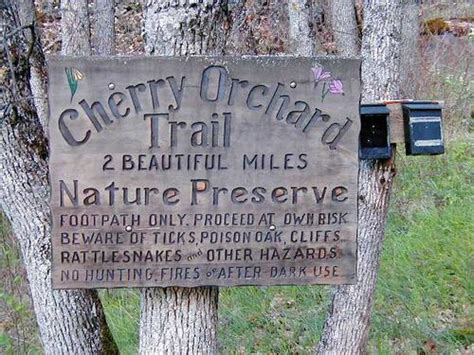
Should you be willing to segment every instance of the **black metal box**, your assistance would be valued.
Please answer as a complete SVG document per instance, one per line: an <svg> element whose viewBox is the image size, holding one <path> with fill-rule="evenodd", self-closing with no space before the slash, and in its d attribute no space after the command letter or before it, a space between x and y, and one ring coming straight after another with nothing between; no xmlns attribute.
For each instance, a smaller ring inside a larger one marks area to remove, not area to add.
<svg viewBox="0 0 474 355"><path fill-rule="evenodd" d="M442 119L442 107L439 103L431 102L413 102L405 103L402 105L403 111L406 155L428 155L443 154L445 150L444 147Z"/></svg>
<svg viewBox="0 0 474 355"><path fill-rule="evenodd" d="M360 106L361 125L360 138L360 159L387 159L391 157L392 151L390 143L389 126L389 110L385 104L364 104Z"/></svg>

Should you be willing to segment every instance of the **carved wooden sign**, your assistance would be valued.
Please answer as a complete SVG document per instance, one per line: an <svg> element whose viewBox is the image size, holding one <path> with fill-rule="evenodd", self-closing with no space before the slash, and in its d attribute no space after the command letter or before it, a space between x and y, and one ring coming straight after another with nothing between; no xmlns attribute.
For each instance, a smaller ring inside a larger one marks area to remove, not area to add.
<svg viewBox="0 0 474 355"><path fill-rule="evenodd" d="M357 188L360 83L359 60L282 57L224 57L72 58L56 57L49 60L50 140L50 166L53 256L53 284L55 288L137 287L154 286L325 284L354 283L356 277Z"/></svg>

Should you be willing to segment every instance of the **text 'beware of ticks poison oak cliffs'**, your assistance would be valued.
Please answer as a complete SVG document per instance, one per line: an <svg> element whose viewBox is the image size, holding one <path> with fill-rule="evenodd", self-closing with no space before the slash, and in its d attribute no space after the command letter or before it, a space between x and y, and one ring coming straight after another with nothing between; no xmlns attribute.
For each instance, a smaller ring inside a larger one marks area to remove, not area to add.
<svg viewBox="0 0 474 355"><path fill-rule="evenodd" d="M360 80L360 60L282 57L100 58L72 58L56 57L49 60L51 210L53 222L53 284L55 288L82 288L158 286L322 284L354 283L356 275L357 189Z"/></svg>

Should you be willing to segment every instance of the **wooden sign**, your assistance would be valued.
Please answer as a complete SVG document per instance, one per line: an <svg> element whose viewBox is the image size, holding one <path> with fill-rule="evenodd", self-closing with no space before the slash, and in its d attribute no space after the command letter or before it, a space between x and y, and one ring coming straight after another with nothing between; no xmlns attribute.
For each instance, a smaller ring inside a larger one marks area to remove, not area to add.
<svg viewBox="0 0 474 355"><path fill-rule="evenodd" d="M357 188L360 81L358 60L283 57L99 58L57 58L49 59L50 141L50 166L53 254L53 287L58 288L81 288L158 286L324 284L354 283L356 279Z"/></svg>

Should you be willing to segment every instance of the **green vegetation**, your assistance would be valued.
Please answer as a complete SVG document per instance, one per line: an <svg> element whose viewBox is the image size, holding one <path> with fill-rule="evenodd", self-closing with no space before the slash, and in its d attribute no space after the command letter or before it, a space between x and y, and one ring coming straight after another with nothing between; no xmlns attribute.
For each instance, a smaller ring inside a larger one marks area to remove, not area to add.
<svg viewBox="0 0 474 355"><path fill-rule="evenodd" d="M474 241L474 148L466 137L448 145L446 155L431 157L405 157L403 152L398 155L398 173L393 194L376 295L369 348L370 353L401 353L433 350L440 353L453 353L474 343L473 269ZM220 299L219 341L223 353L309 353L318 340L329 303L330 287L247 287L222 289ZM25 296L27 284L20 270L18 250L7 236L6 222L2 221L1 229L0 267L2 271L0 302L0 352L37 353L40 346L28 301ZM123 354L134 354L138 346L139 293L135 290L101 291L109 324Z"/></svg>
<svg viewBox="0 0 474 355"><path fill-rule="evenodd" d="M398 179L394 193L376 296L372 333L373 344L382 343L384 348L400 347L405 350L423 347L424 341L436 345L438 352L449 352L472 343L473 319L472 299L474 283L472 276L474 248L473 234L474 230L474 149L466 140L449 145L447 155L423 159L421 163L419 157L407 157L401 160Z"/></svg>
<svg viewBox="0 0 474 355"><path fill-rule="evenodd" d="M11 354L40 354L40 347L36 321L32 308L28 290L28 284L23 269L19 249L16 244L10 233L8 225L2 214L0 212L0 353Z"/></svg>
<svg viewBox="0 0 474 355"><path fill-rule="evenodd" d="M474 248L474 148L466 137L448 145L446 155L431 157L406 157L402 151L398 156L398 173L394 189L375 302L369 348L370 353L407 353L419 352L454 353L474 343L474 309L472 301L474 282L472 277ZM330 299L330 287L247 287L222 289L220 297L219 343L223 353L309 353L317 343L324 321ZM138 345L139 297L137 290L101 291L109 323L123 354L133 354Z"/></svg>
<svg viewBox="0 0 474 355"><path fill-rule="evenodd" d="M402 151L398 155L398 172L393 193L375 301L369 347L370 353L412 353L416 352L455 353L474 344L474 309L472 297L474 293L473 262L474 242L474 148L471 141L466 136L448 144L446 155L430 157L406 157ZM309 353L317 343L324 321L330 299L330 287L314 286L310 287L246 287L222 289L220 297L219 343L223 353ZM21 267L18 249L9 234L5 221L0 221L0 285L0 353L38 353L40 348L36 326L27 293L27 281ZM139 294L137 290L101 291L109 324L123 354L134 354L138 346Z"/></svg>
<svg viewBox="0 0 474 355"><path fill-rule="evenodd" d="M474 284L472 276L474 248L474 149L466 139L449 145L446 155L434 157L405 157L403 153L399 154L398 174L393 195L376 296L369 349L370 353L405 353L436 348L436 352L450 353L474 343L474 327L472 299ZM220 341L224 352L303 353L311 351L318 339L326 315L330 287L240 288L226 289L221 292L220 305Z"/></svg>
<svg viewBox="0 0 474 355"><path fill-rule="evenodd" d="M139 336L138 332L140 312L140 296L137 289L124 289L122 290L106 290L100 291L101 299L105 309L107 321L110 327L116 342L122 354L133 354L137 352L139 341Z"/></svg>
<svg viewBox="0 0 474 355"><path fill-rule="evenodd" d="M398 155L398 172L393 193L375 301L369 347L371 353L395 353L420 352L453 353L474 343L473 269L474 241L474 148L468 138L459 138L449 144L445 155L433 157L406 157L402 151ZM222 289L220 297L219 343L223 353L309 353L318 341L330 299L330 287L315 286L311 287L247 287ZM37 353L40 346L31 309L26 294L27 284L20 268L20 257L3 221L1 227L0 267L2 271L0 301L0 352ZM138 346L139 294L137 290L101 291L109 324L123 354L134 354Z"/></svg>

